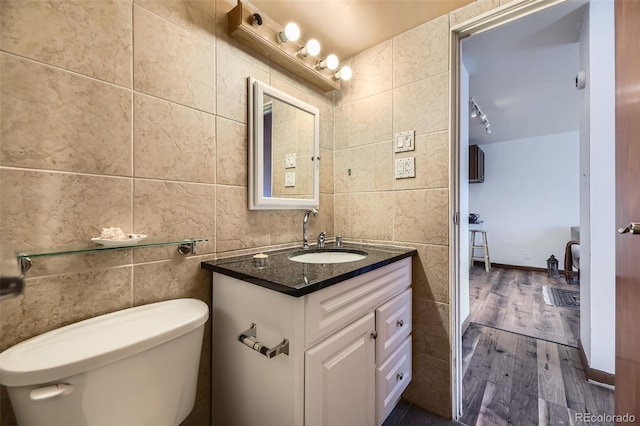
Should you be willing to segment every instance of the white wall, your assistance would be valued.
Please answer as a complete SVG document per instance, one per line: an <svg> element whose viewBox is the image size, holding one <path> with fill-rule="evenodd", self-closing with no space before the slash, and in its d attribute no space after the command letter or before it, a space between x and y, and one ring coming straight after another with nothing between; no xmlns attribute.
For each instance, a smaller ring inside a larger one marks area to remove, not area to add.
<svg viewBox="0 0 640 426"><path fill-rule="evenodd" d="M470 312L469 281L469 226L468 222L469 208L469 184L468 186L469 172L468 168L469 160L468 144L469 134L469 74L464 64L461 64L460 81L460 172L459 176L460 180L460 240L459 244L460 252L459 258L460 264L460 273L459 277L460 289L460 324L462 325L467 318Z"/></svg>
<svg viewBox="0 0 640 426"><path fill-rule="evenodd" d="M581 113L581 155L580 159L581 193L581 298L582 304L580 330L581 339L590 367L610 373L615 371L615 159L615 50L614 9L612 0L599 0L590 2L581 37L581 68L587 70L587 86L583 93L583 105Z"/></svg>
<svg viewBox="0 0 640 426"><path fill-rule="evenodd" d="M483 229L487 231L491 262L512 265L546 268L546 259L554 253L562 269L565 246L570 239L570 227L578 225L580 220L579 207L579 132L570 132L500 143L480 145L485 154L485 182L469 185L469 207L471 212L480 214L480 218L484 220Z"/></svg>

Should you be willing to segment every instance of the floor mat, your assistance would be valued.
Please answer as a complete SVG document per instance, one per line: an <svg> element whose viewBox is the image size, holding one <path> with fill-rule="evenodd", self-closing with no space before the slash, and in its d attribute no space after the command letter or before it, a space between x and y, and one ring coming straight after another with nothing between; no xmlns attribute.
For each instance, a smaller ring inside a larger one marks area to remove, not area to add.
<svg viewBox="0 0 640 426"><path fill-rule="evenodd" d="M544 285L543 288L543 296L546 304L554 306L569 308L579 310L580 308L580 292L578 291L560 289Z"/></svg>

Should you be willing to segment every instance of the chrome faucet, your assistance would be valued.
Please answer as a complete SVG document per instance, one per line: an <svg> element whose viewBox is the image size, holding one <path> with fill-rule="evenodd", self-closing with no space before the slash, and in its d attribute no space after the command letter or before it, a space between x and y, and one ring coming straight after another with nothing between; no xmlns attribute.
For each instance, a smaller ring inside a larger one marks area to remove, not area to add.
<svg viewBox="0 0 640 426"><path fill-rule="evenodd" d="M309 216L311 213L315 216L319 215L317 209L310 209L305 212L305 213L303 221L303 249L309 249L308 234L308 228Z"/></svg>

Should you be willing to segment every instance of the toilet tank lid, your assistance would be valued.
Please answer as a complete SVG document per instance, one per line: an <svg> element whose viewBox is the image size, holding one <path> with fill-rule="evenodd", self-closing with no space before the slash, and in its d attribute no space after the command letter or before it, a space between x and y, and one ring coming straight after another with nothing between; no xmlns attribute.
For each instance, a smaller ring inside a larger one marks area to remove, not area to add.
<svg viewBox="0 0 640 426"><path fill-rule="evenodd" d="M203 325L208 320L209 312L207 304L197 299L176 299L136 307L114 312L75 323L40 335L13 346L0 354L0 384L7 386L25 386L50 382L72 376L119 360L151 348L188 333Z"/></svg>

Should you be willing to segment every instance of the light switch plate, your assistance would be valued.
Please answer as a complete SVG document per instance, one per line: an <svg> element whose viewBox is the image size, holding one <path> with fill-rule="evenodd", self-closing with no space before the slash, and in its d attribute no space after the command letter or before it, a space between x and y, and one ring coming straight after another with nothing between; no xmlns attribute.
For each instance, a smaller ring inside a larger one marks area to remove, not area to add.
<svg viewBox="0 0 640 426"><path fill-rule="evenodd" d="M415 130L410 130L396 133L394 139L394 153L402 152L411 151L415 150Z"/></svg>
<svg viewBox="0 0 640 426"><path fill-rule="evenodd" d="M400 132L395 134L394 141L394 152L402 152L404 148L404 140L405 140L403 132Z"/></svg>
<svg viewBox="0 0 640 426"><path fill-rule="evenodd" d="M285 159L285 168L295 168L296 166L296 153L289 153L291 154L286 154Z"/></svg>
<svg viewBox="0 0 640 426"><path fill-rule="evenodd" d="M285 187L295 187L295 172L286 172L285 175Z"/></svg>
<svg viewBox="0 0 640 426"><path fill-rule="evenodd" d="M403 151L414 151L415 149L415 130L411 130L411 131L404 132L404 144L403 142L404 147Z"/></svg>

